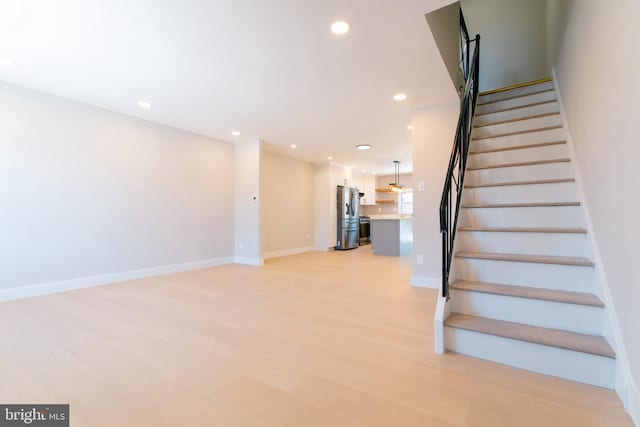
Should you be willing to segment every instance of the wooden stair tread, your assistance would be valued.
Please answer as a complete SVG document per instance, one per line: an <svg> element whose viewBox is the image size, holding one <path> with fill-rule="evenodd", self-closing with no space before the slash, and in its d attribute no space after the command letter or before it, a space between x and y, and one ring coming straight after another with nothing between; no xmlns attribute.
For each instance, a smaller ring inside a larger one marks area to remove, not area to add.
<svg viewBox="0 0 640 427"><path fill-rule="evenodd" d="M586 266L590 267L595 265L592 261L583 257L560 256L540 255L518 254L502 253L480 252L464 251L459 251L454 256L458 258L468 258L513 262L537 263L561 265L582 266Z"/></svg>
<svg viewBox="0 0 640 427"><path fill-rule="evenodd" d="M515 135L531 133L540 132L562 128L562 125L556 125L552 126L549 126L531 129L508 132L492 135L481 137L472 137L472 141L483 140Z"/></svg>
<svg viewBox="0 0 640 427"><path fill-rule="evenodd" d="M499 110L483 113L477 113L475 116L477 117L486 115L499 113L509 111L520 109L523 109L536 106L557 102L557 98L552 100L542 101L526 104L524 105L505 108Z"/></svg>
<svg viewBox="0 0 640 427"><path fill-rule="evenodd" d="M545 90L541 90L523 94L506 97L495 100L483 102L480 102L476 105L480 106L483 105L487 105L499 102L515 99L534 95L551 92L554 92L555 89L543 89Z"/></svg>
<svg viewBox="0 0 640 427"><path fill-rule="evenodd" d="M550 146L561 145L566 144L566 141L562 140L560 141L554 141L534 144L530 144L517 146L511 146L502 148L490 149L479 151L470 151L468 155L474 155L507 151L526 149L538 148Z"/></svg>
<svg viewBox="0 0 640 427"><path fill-rule="evenodd" d="M503 168L512 167L531 166L547 164L562 163L567 163L571 161L571 158L559 158L557 159L552 159L531 161L521 162L507 163L487 166L473 167L468 167L467 169L468 171L481 170Z"/></svg>
<svg viewBox="0 0 640 427"><path fill-rule="evenodd" d="M567 291L551 289L509 285L483 282L460 280L456 280L449 286L453 289L502 295L516 297L558 302L597 307L604 307L604 303L594 294L579 292Z"/></svg>
<svg viewBox="0 0 640 427"><path fill-rule="evenodd" d="M513 203L491 204L478 204L462 205L461 207L462 209L483 208L518 208L525 207L523 208L536 207L563 207L580 206L580 202L539 202L537 203Z"/></svg>
<svg viewBox="0 0 640 427"><path fill-rule="evenodd" d="M616 358L614 351L603 336L591 335L556 329L546 328L505 321L457 313L451 313L445 321L445 325L449 327L488 334L502 337L559 348L611 358Z"/></svg>
<svg viewBox="0 0 640 427"><path fill-rule="evenodd" d="M557 228L553 227L459 227L457 230L471 232L469 231L490 232L510 232L533 233L567 233L586 234L587 230L582 228L569 228L561 227Z"/></svg>
<svg viewBox="0 0 640 427"><path fill-rule="evenodd" d="M523 181L501 182L497 183L483 184L465 185L465 188L474 188L495 187L504 186L527 185L552 184L561 183L566 183L575 182L575 178L564 178L562 179L539 180Z"/></svg>
<svg viewBox="0 0 640 427"><path fill-rule="evenodd" d="M480 128L495 125L510 123L527 120L546 117L560 114L560 112L549 112L543 113L535 114L523 117L507 119L502 120L494 122L478 125L474 125L474 128Z"/></svg>

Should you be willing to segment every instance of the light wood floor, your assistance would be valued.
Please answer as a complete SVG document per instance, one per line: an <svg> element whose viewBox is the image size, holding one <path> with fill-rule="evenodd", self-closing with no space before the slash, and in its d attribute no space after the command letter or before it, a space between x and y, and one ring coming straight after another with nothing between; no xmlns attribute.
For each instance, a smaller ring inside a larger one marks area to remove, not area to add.
<svg viewBox="0 0 640 427"><path fill-rule="evenodd" d="M347 252L313 253L270 260L263 268L231 265L4 303L0 303L0 403L70 403L72 427L117 426L497 426L633 426L614 392L515 369L455 354L439 355L433 354L433 315L436 291L409 287L410 267L406 259L373 256L367 247Z"/></svg>

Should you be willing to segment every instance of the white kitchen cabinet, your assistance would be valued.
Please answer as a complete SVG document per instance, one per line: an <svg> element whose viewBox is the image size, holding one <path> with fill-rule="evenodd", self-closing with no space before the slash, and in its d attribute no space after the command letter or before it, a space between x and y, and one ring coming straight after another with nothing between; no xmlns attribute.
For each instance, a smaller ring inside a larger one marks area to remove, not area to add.
<svg viewBox="0 0 640 427"><path fill-rule="evenodd" d="M362 177L363 182L362 187L359 187L360 191L366 193L360 200L360 205L375 205L376 203L375 181L375 177L372 175L367 175Z"/></svg>

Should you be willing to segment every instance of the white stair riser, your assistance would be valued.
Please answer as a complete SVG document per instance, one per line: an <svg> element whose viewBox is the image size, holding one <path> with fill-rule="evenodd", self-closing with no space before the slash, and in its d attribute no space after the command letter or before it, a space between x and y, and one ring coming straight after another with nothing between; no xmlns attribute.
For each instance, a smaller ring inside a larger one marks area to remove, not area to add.
<svg viewBox="0 0 640 427"><path fill-rule="evenodd" d="M509 133L525 131L556 126L561 126L562 122L559 114L541 117L523 120L504 123L480 127L474 129L472 133L472 139L478 138L482 138Z"/></svg>
<svg viewBox="0 0 640 427"><path fill-rule="evenodd" d="M554 86L552 81L547 81L549 82L544 82L513 89L479 96L479 103L489 102L518 96L522 96L536 92L548 90L553 90Z"/></svg>
<svg viewBox="0 0 640 427"><path fill-rule="evenodd" d="M507 253L538 255L571 256L585 257L589 255L587 249L587 239L586 234L568 233L532 233L510 232L475 232L459 231L456 235L456 240L460 239L457 246L460 251Z"/></svg>
<svg viewBox="0 0 640 427"><path fill-rule="evenodd" d="M540 165L528 166L517 166L506 168L499 168L472 170L468 170L464 178L465 185L484 184L493 184L503 182L537 181L541 180L556 179L575 178L573 168L570 162L564 162L560 163L549 163Z"/></svg>
<svg viewBox="0 0 640 427"><path fill-rule="evenodd" d="M561 207L539 207L517 208L486 208L460 209L459 225L464 226L495 227L585 227L584 217L580 206Z"/></svg>
<svg viewBox="0 0 640 427"><path fill-rule="evenodd" d="M505 338L469 331L446 327L444 331L445 348L463 354L532 371L606 388L613 389L615 380L615 359L598 356Z"/></svg>
<svg viewBox="0 0 640 427"><path fill-rule="evenodd" d="M505 186L495 187L465 188L463 191L463 200L465 204L507 203L546 202L560 202L573 201L577 200L577 191L574 182L564 183L529 185Z"/></svg>
<svg viewBox="0 0 640 427"><path fill-rule="evenodd" d="M594 292L594 282L593 267L517 262L462 258L454 258L456 279L525 286L581 292Z"/></svg>
<svg viewBox="0 0 640 427"><path fill-rule="evenodd" d="M519 119L535 115L551 113L561 111L557 101L542 104L510 110L478 116L474 118L474 124L479 126L491 123L507 120Z"/></svg>
<svg viewBox="0 0 640 427"><path fill-rule="evenodd" d="M565 140L564 128L555 129L526 133L486 139L476 140L472 140L470 144L470 151L483 151L489 149L495 149L534 144L539 143Z"/></svg>
<svg viewBox="0 0 640 427"><path fill-rule="evenodd" d="M602 335L604 327L604 309L599 307L562 303L557 302L492 294L451 289L451 312L466 314L547 328L568 330L574 332L595 335Z"/></svg>
<svg viewBox="0 0 640 427"><path fill-rule="evenodd" d="M469 156L467 165L472 168L477 167L490 166L502 164L544 160L551 160L563 158L569 158L569 153L566 144L555 145L547 146L523 149L494 152L489 153L473 154Z"/></svg>
<svg viewBox="0 0 640 427"><path fill-rule="evenodd" d="M541 102L556 100L556 95L554 91L550 91L542 93L524 96L508 100L500 101L492 103L480 105L477 105L476 110L476 114L482 114L491 113L505 109L518 107Z"/></svg>
<svg viewBox="0 0 640 427"><path fill-rule="evenodd" d="M557 179L574 178L575 174L571 163L566 162L554 163L538 165L534 165L474 170L467 170L465 177L465 185L471 185L492 184L494 183Z"/></svg>

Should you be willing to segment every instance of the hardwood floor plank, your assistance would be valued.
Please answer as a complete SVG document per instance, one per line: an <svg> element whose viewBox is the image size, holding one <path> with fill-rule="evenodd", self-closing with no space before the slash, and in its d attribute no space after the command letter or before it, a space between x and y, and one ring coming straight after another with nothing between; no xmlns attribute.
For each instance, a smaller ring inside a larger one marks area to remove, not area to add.
<svg viewBox="0 0 640 427"><path fill-rule="evenodd" d="M531 425L593 426L633 426L614 392L451 353L439 356L433 352L433 315L438 291L410 286L411 258L375 257L368 246L347 252L316 252L268 260L264 267L228 265L0 303L0 402L70 402L72 426L194 426L369 425L498 426Z"/></svg>

